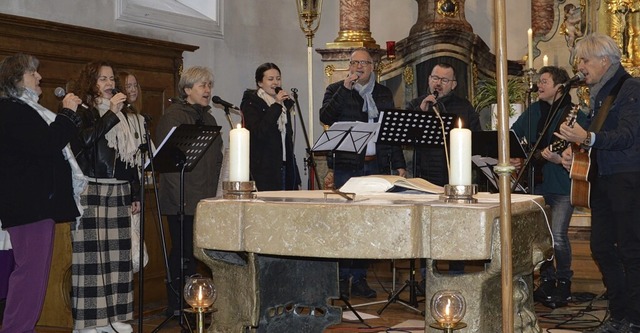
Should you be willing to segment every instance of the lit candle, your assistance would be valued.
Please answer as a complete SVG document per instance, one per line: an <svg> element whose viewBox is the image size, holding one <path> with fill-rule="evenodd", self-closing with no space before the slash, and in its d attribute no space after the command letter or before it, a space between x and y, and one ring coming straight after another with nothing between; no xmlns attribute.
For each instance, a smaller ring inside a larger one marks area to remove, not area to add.
<svg viewBox="0 0 640 333"><path fill-rule="evenodd" d="M529 69L533 68L533 35L532 30L530 27L527 32L528 34L528 54L527 58L528 66Z"/></svg>
<svg viewBox="0 0 640 333"><path fill-rule="evenodd" d="M229 154L229 181L249 181L249 161L250 133L246 128L242 128L240 124L238 124L236 129L232 129L230 132Z"/></svg>
<svg viewBox="0 0 640 333"><path fill-rule="evenodd" d="M543 57L543 66L548 66L548 56L545 54Z"/></svg>
<svg viewBox="0 0 640 333"><path fill-rule="evenodd" d="M387 41L386 43L387 49L386 51L388 60L389 59L395 59L396 54L395 53L395 41Z"/></svg>
<svg viewBox="0 0 640 333"><path fill-rule="evenodd" d="M452 185L471 185L471 135L471 130L463 128L462 129L461 120L459 119L457 128L452 129L450 133L451 159L450 167L449 184Z"/></svg>
<svg viewBox="0 0 640 333"><path fill-rule="evenodd" d="M199 289L198 295L197 297L197 301L198 305L202 306L203 302L203 288L200 284Z"/></svg>

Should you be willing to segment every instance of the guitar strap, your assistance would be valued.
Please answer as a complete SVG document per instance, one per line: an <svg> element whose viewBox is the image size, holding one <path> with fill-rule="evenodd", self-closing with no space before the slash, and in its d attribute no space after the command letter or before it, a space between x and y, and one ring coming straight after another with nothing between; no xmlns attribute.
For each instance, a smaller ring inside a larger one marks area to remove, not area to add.
<svg viewBox="0 0 640 333"><path fill-rule="evenodd" d="M631 74L625 73L625 75L621 77L616 85L611 91L603 103L602 107L599 109L598 113L595 117L589 128L589 132L598 132L602 126L608 114L610 109L618 94L624 82L629 78L631 78Z"/></svg>

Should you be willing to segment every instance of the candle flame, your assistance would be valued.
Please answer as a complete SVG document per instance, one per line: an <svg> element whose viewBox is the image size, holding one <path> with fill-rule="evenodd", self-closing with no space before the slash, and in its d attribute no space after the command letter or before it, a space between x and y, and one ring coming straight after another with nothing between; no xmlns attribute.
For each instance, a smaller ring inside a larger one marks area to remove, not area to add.
<svg viewBox="0 0 640 333"><path fill-rule="evenodd" d="M236 127L238 129L242 128L242 126L239 122Z"/></svg>
<svg viewBox="0 0 640 333"><path fill-rule="evenodd" d="M203 292L203 287L201 286L199 286L199 291L197 297L198 304L202 304L203 302L203 297L204 299Z"/></svg>
<svg viewBox="0 0 640 333"><path fill-rule="evenodd" d="M458 128L462 128L462 123L461 118L458 118Z"/></svg>
<svg viewBox="0 0 640 333"><path fill-rule="evenodd" d="M448 320L450 316L450 312L451 300L449 299L447 299L447 305L445 307L445 319L447 319Z"/></svg>

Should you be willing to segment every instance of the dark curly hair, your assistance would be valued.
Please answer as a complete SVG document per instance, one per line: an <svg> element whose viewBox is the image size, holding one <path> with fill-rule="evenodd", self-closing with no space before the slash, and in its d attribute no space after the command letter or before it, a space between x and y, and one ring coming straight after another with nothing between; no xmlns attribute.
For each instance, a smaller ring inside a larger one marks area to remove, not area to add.
<svg viewBox="0 0 640 333"><path fill-rule="evenodd" d="M94 61L85 65L85 66L81 71L77 79L70 83L70 91L74 92L78 96L87 104L91 106L95 105L96 98L101 96L101 93L98 88L97 81L102 67L109 67L114 71L115 88L121 91L123 91L118 75L116 75L117 71L112 64L106 61Z"/></svg>

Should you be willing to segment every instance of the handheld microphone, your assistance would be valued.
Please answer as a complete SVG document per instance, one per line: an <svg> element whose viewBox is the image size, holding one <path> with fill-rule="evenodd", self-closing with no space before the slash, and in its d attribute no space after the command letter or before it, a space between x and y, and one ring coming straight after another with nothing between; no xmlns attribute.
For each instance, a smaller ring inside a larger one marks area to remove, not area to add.
<svg viewBox="0 0 640 333"><path fill-rule="evenodd" d="M293 107L294 103L290 98L286 98L288 99L283 100L284 105L287 110L287 111ZM275 92L277 95L280 91L284 90L280 87L275 87Z"/></svg>
<svg viewBox="0 0 640 333"><path fill-rule="evenodd" d="M434 103L432 102L427 102L427 111L432 107ZM436 89L432 94L437 100L439 93Z"/></svg>
<svg viewBox="0 0 640 333"><path fill-rule="evenodd" d="M352 88L357 82L357 81L360 77L362 73L358 72L353 73L356 75L356 79L355 79L350 83Z"/></svg>
<svg viewBox="0 0 640 333"><path fill-rule="evenodd" d="M585 75L581 72L578 72L578 73L566 82L561 85L564 87L570 87L575 83L583 81L585 79Z"/></svg>
<svg viewBox="0 0 640 333"><path fill-rule="evenodd" d="M62 98L66 95L66 93L65 89L61 87L57 87L54 91L54 95L57 97ZM89 108L85 103L81 103L80 106L88 110Z"/></svg>
<svg viewBox="0 0 640 333"><path fill-rule="evenodd" d="M112 88L111 91L112 95L117 95L115 94L122 92L118 89L116 88ZM130 104L125 100L123 103L123 107L125 107L131 109L132 109Z"/></svg>
<svg viewBox="0 0 640 333"><path fill-rule="evenodd" d="M240 110L240 108L234 105L233 104L223 100L218 96L213 96L212 101L213 103L222 105L223 107L228 108L234 109L236 110Z"/></svg>

